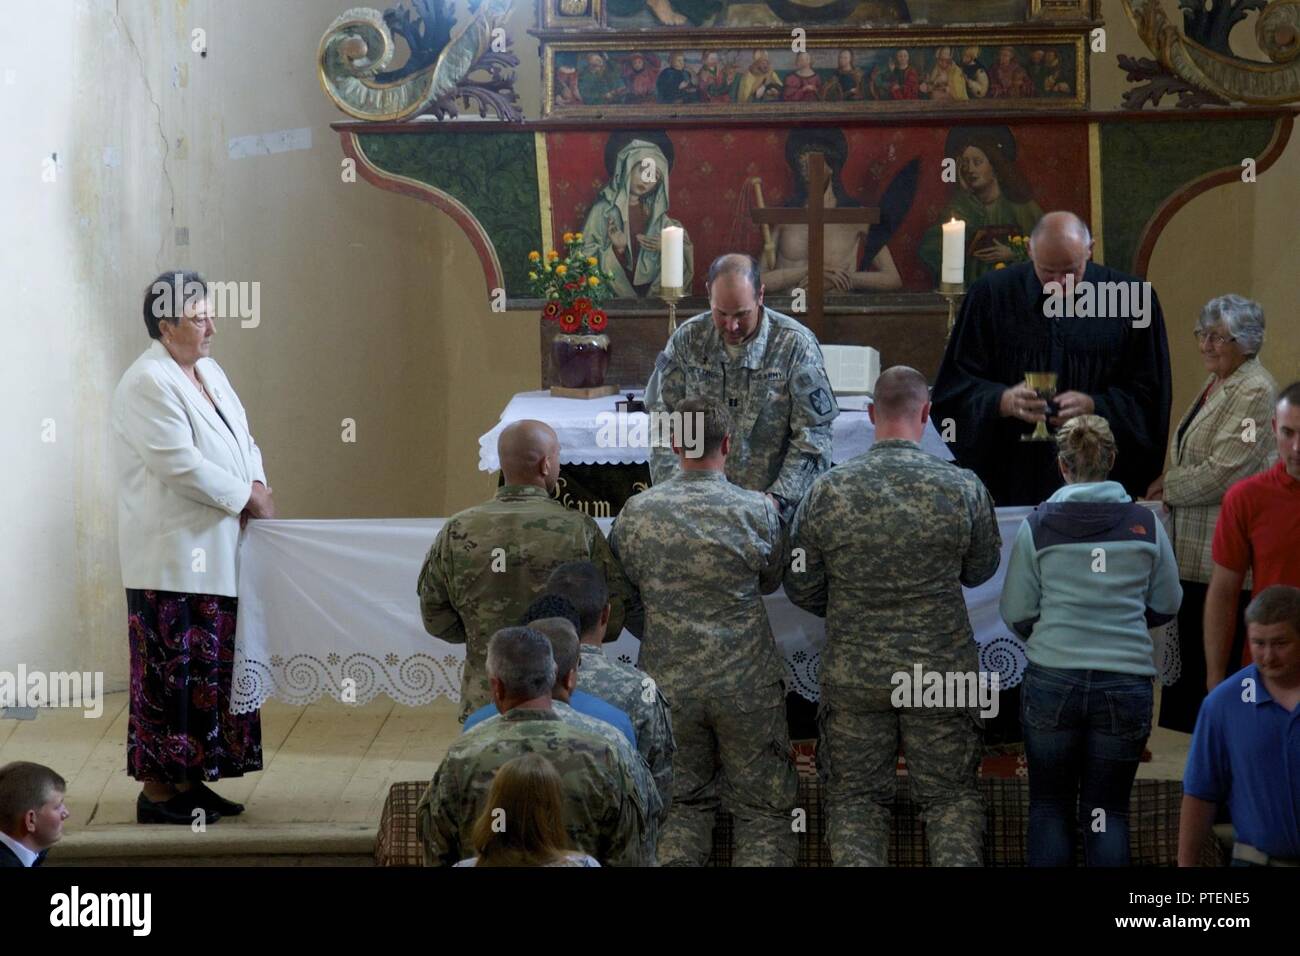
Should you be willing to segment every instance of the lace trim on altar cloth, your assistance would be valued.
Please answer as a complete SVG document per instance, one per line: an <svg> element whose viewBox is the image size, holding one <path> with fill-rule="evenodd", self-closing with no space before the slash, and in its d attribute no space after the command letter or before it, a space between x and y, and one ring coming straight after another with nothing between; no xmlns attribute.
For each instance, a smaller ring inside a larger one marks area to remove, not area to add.
<svg viewBox="0 0 1300 956"><path fill-rule="evenodd" d="M322 657L300 653L287 659L273 654L268 661L242 660L237 662L232 680L231 711L238 714L258 710L271 696L292 706L305 706L327 695L349 704L364 705L382 693L405 706L418 706L430 703L442 695L458 701L464 658L452 653L439 659L423 653L403 658L391 653L379 658L369 654L355 653L344 657L334 652Z"/></svg>
<svg viewBox="0 0 1300 956"><path fill-rule="evenodd" d="M237 662L232 683L231 712L247 713L260 709L272 696L292 706L305 706L326 695L350 704L364 705L382 693L405 706L422 706L442 696L458 701L464 657L451 653L440 658L422 653L403 658L391 653L382 658L358 652L345 657L331 652L322 658L304 653L287 658L274 654L266 661L242 659ZM1006 689L1019 685L1028 662L1024 643L1009 635L994 639L979 648L979 670L999 674L999 686ZM810 649L800 649L783 658L789 690L814 703L819 702L821 653ZM1176 621L1150 631L1158 683L1165 686L1176 682L1182 673ZM635 666L633 655L619 652L617 660Z"/></svg>

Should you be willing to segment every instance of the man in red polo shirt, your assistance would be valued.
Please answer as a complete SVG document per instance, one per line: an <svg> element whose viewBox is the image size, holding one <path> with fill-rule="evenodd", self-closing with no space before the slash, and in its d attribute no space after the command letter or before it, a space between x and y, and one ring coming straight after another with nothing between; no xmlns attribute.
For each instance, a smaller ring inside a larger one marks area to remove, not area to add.
<svg viewBox="0 0 1300 956"><path fill-rule="evenodd" d="M1214 565L1205 604L1204 631L1208 690L1213 690L1226 676L1239 590L1248 571L1252 576L1252 597L1275 583L1300 587L1300 382L1294 382L1280 392L1272 424L1277 443L1279 460L1273 468L1235 483L1224 496L1212 546ZM1249 664L1252 658L1247 644L1240 666Z"/></svg>

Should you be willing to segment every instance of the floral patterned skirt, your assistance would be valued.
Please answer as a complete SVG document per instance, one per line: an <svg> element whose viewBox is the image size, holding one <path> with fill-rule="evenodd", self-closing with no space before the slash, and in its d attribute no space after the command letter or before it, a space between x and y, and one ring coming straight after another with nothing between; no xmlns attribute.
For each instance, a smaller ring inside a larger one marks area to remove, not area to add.
<svg viewBox="0 0 1300 956"><path fill-rule="evenodd" d="M127 589L131 680L127 762L129 775L137 780L164 783L210 781L263 769L259 713L231 714L230 709L237 597Z"/></svg>

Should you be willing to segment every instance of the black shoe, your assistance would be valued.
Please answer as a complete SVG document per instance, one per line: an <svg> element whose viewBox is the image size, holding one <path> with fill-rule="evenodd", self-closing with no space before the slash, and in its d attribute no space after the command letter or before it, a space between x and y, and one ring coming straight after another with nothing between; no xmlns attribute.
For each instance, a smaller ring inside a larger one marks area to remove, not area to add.
<svg viewBox="0 0 1300 956"><path fill-rule="evenodd" d="M179 793L164 802L150 801L142 791L137 800L137 823L146 824L160 823L182 825L189 825L194 821L193 810L197 805L190 793ZM210 824L218 822L220 818L220 813L205 809L204 823Z"/></svg>
<svg viewBox="0 0 1300 956"><path fill-rule="evenodd" d="M216 813L221 816L232 817L239 815L245 810L244 805L223 798L201 782L194 782L186 793L194 801L194 805L202 807L210 813Z"/></svg>

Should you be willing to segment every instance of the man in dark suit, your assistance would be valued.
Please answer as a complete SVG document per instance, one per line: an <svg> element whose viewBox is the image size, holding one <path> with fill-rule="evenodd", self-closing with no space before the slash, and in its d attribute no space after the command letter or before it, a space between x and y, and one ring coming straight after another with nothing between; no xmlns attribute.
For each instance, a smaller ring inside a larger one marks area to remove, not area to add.
<svg viewBox="0 0 1300 956"><path fill-rule="evenodd" d="M64 803L67 782L53 770L40 764L19 761L0 766L0 868L34 867L42 865L50 847L62 838L64 822L70 814Z"/></svg>

